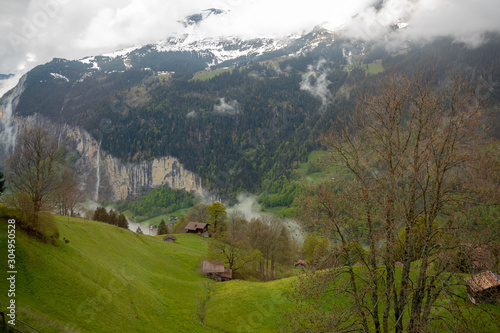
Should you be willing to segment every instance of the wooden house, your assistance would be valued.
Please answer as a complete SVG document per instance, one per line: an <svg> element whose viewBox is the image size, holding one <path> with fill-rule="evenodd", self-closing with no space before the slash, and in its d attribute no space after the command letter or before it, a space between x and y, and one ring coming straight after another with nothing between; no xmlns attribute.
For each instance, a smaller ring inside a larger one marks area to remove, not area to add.
<svg viewBox="0 0 500 333"><path fill-rule="evenodd" d="M476 304L481 303L488 303L493 304L500 296L500 276L488 270L478 274L473 275L465 279L467 286L467 291L468 297L472 303Z"/></svg>
<svg viewBox="0 0 500 333"><path fill-rule="evenodd" d="M209 224L207 223L194 222L190 222L185 226L186 233L190 233L201 234L208 233L208 228Z"/></svg>
<svg viewBox="0 0 500 333"><path fill-rule="evenodd" d="M232 270L224 267L224 261L203 261L203 272L204 276L212 279L219 282L222 281L227 281L232 279Z"/></svg>
<svg viewBox="0 0 500 333"><path fill-rule="evenodd" d="M300 260L295 260L294 263L294 267L297 268L307 268L307 262L303 261L305 260L298 259Z"/></svg>

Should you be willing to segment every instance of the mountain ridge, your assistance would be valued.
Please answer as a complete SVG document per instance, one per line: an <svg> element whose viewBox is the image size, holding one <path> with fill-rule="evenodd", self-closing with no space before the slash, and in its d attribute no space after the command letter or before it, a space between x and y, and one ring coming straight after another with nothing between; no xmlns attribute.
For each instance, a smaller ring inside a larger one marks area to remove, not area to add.
<svg viewBox="0 0 500 333"><path fill-rule="evenodd" d="M488 44L476 49L469 49L448 39L437 40L433 43L389 51L382 45L345 38L340 34L319 27L299 37L287 39L281 48L274 47L275 40L210 39L192 45L184 39L173 39L138 49L128 49L111 57L103 55L76 60L55 59L30 71L25 78L25 89L20 95L12 114L22 118L37 114L51 121L84 128L97 142L102 142L102 150L126 162L139 162L173 155L188 169L201 177L203 187L227 195L245 191L265 191L273 181L288 173L292 165L304 161L311 150L318 146L316 139L321 132L330 129L338 114L347 112L373 80L384 75L387 69L409 74L432 69L438 81L443 81L456 70L461 70L477 84L486 80L492 83L486 92L496 101L500 99L495 84L499 74L495 66L499 59L500 37L492 35ZM200 45L229 50L230 57L217 60L210 49L203 51ZM213 75L194 76L196 72L205 71L210 64ZM183 42L190 47L197 44L202 51L182 49ZM12 92L1 98L4 106L12 96ZM255 52L270 47L269 51ZM160 51L162 44L167 51Z"/></svg>

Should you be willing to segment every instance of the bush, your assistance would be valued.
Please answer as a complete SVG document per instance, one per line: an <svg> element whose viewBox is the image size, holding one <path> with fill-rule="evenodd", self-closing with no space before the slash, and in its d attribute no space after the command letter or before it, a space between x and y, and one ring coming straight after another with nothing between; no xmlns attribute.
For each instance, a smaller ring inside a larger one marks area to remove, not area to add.
<svg viewBox="0 0 500 333"><path fill-rule="evenodd" d="M7 197L6 202L13 209L9 210L6 207L1 209L4 212L5 216L10 215L16 219L17 225L29 235L34 237L44 242L48 242L51 240L59 238L59 232L55 221L52 215L46 212L34 212L34 207L33 202L27 194L21 193L17 193Z"/></svg>

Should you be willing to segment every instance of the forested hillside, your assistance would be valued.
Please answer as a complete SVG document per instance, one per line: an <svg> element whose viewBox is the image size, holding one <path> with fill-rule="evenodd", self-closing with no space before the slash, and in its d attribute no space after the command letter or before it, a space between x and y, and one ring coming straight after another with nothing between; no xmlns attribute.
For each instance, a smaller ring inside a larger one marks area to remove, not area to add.
<svg viewBox="0 0 500 333"><path fill-rule="evenodd" d="M289 180L292 168L305 161L310 152L319 147L317 137L332 126L339 114L348 115L374 78L392 71L407 73L423 73L437 85L445 84L447 79L460 72L470 81L498 119L498 114L493 108L500 100L500 94L496 80L500 75L500 37L491 34L487 42L474 50L447 38L424 45L409 45L396 47L391 52L385 47L340 38L331 44L321 43L315 48L298 56L283 56L282 52L270 53L232 68L202 75L196 74L197 66L188 66L184 72L168 73L133 67L125 71L114 71L113 60L105 64L110 67L81 78L81 70L90 66L80 62L57 59L48 64L36 68L28 74L25 89L15 113L21 116L38 113L55 121L83 127L102 143L102 149L126 161L137 161L165 155L175 156L190 170L202 176L205 186L214 192L230 197L239 191L264 192L271 189L274 182L284 177ZM491 134L498 136L499 128L493 128ZM66 79L49 74L57 73Z"/></svg>

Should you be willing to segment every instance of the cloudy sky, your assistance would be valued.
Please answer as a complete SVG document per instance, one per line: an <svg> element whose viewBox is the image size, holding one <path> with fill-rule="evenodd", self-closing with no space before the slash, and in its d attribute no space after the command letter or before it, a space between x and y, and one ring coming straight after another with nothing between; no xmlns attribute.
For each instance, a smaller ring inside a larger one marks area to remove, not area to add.
<svg viewBox="0 0 500 333"><path fill-rule="evenodd" d="M47 62L56 57L72 59L113 51L120 48L161 40L167 37L184 33L186 29L179 22L188 15L197 13L208 8L219 8L226 11L225 15L212 16L196 28L196 33L205 36L225 35L262 36L280 36L292 33L300 33L326 21L328 27L348 27L358 36L365 38L379 38L383 35L385 26L401 18L409 24L405 32L405 38L428 40L440 35L448 35L471 46L481 44L483 31L500 31L500 20L497 16L500 11L500 0L385 0L380 11L373 8L383 0L309 0L305 1L289 0L90 0L0 0L0 73L17 73L24 72L38 64Z"/></svg>

